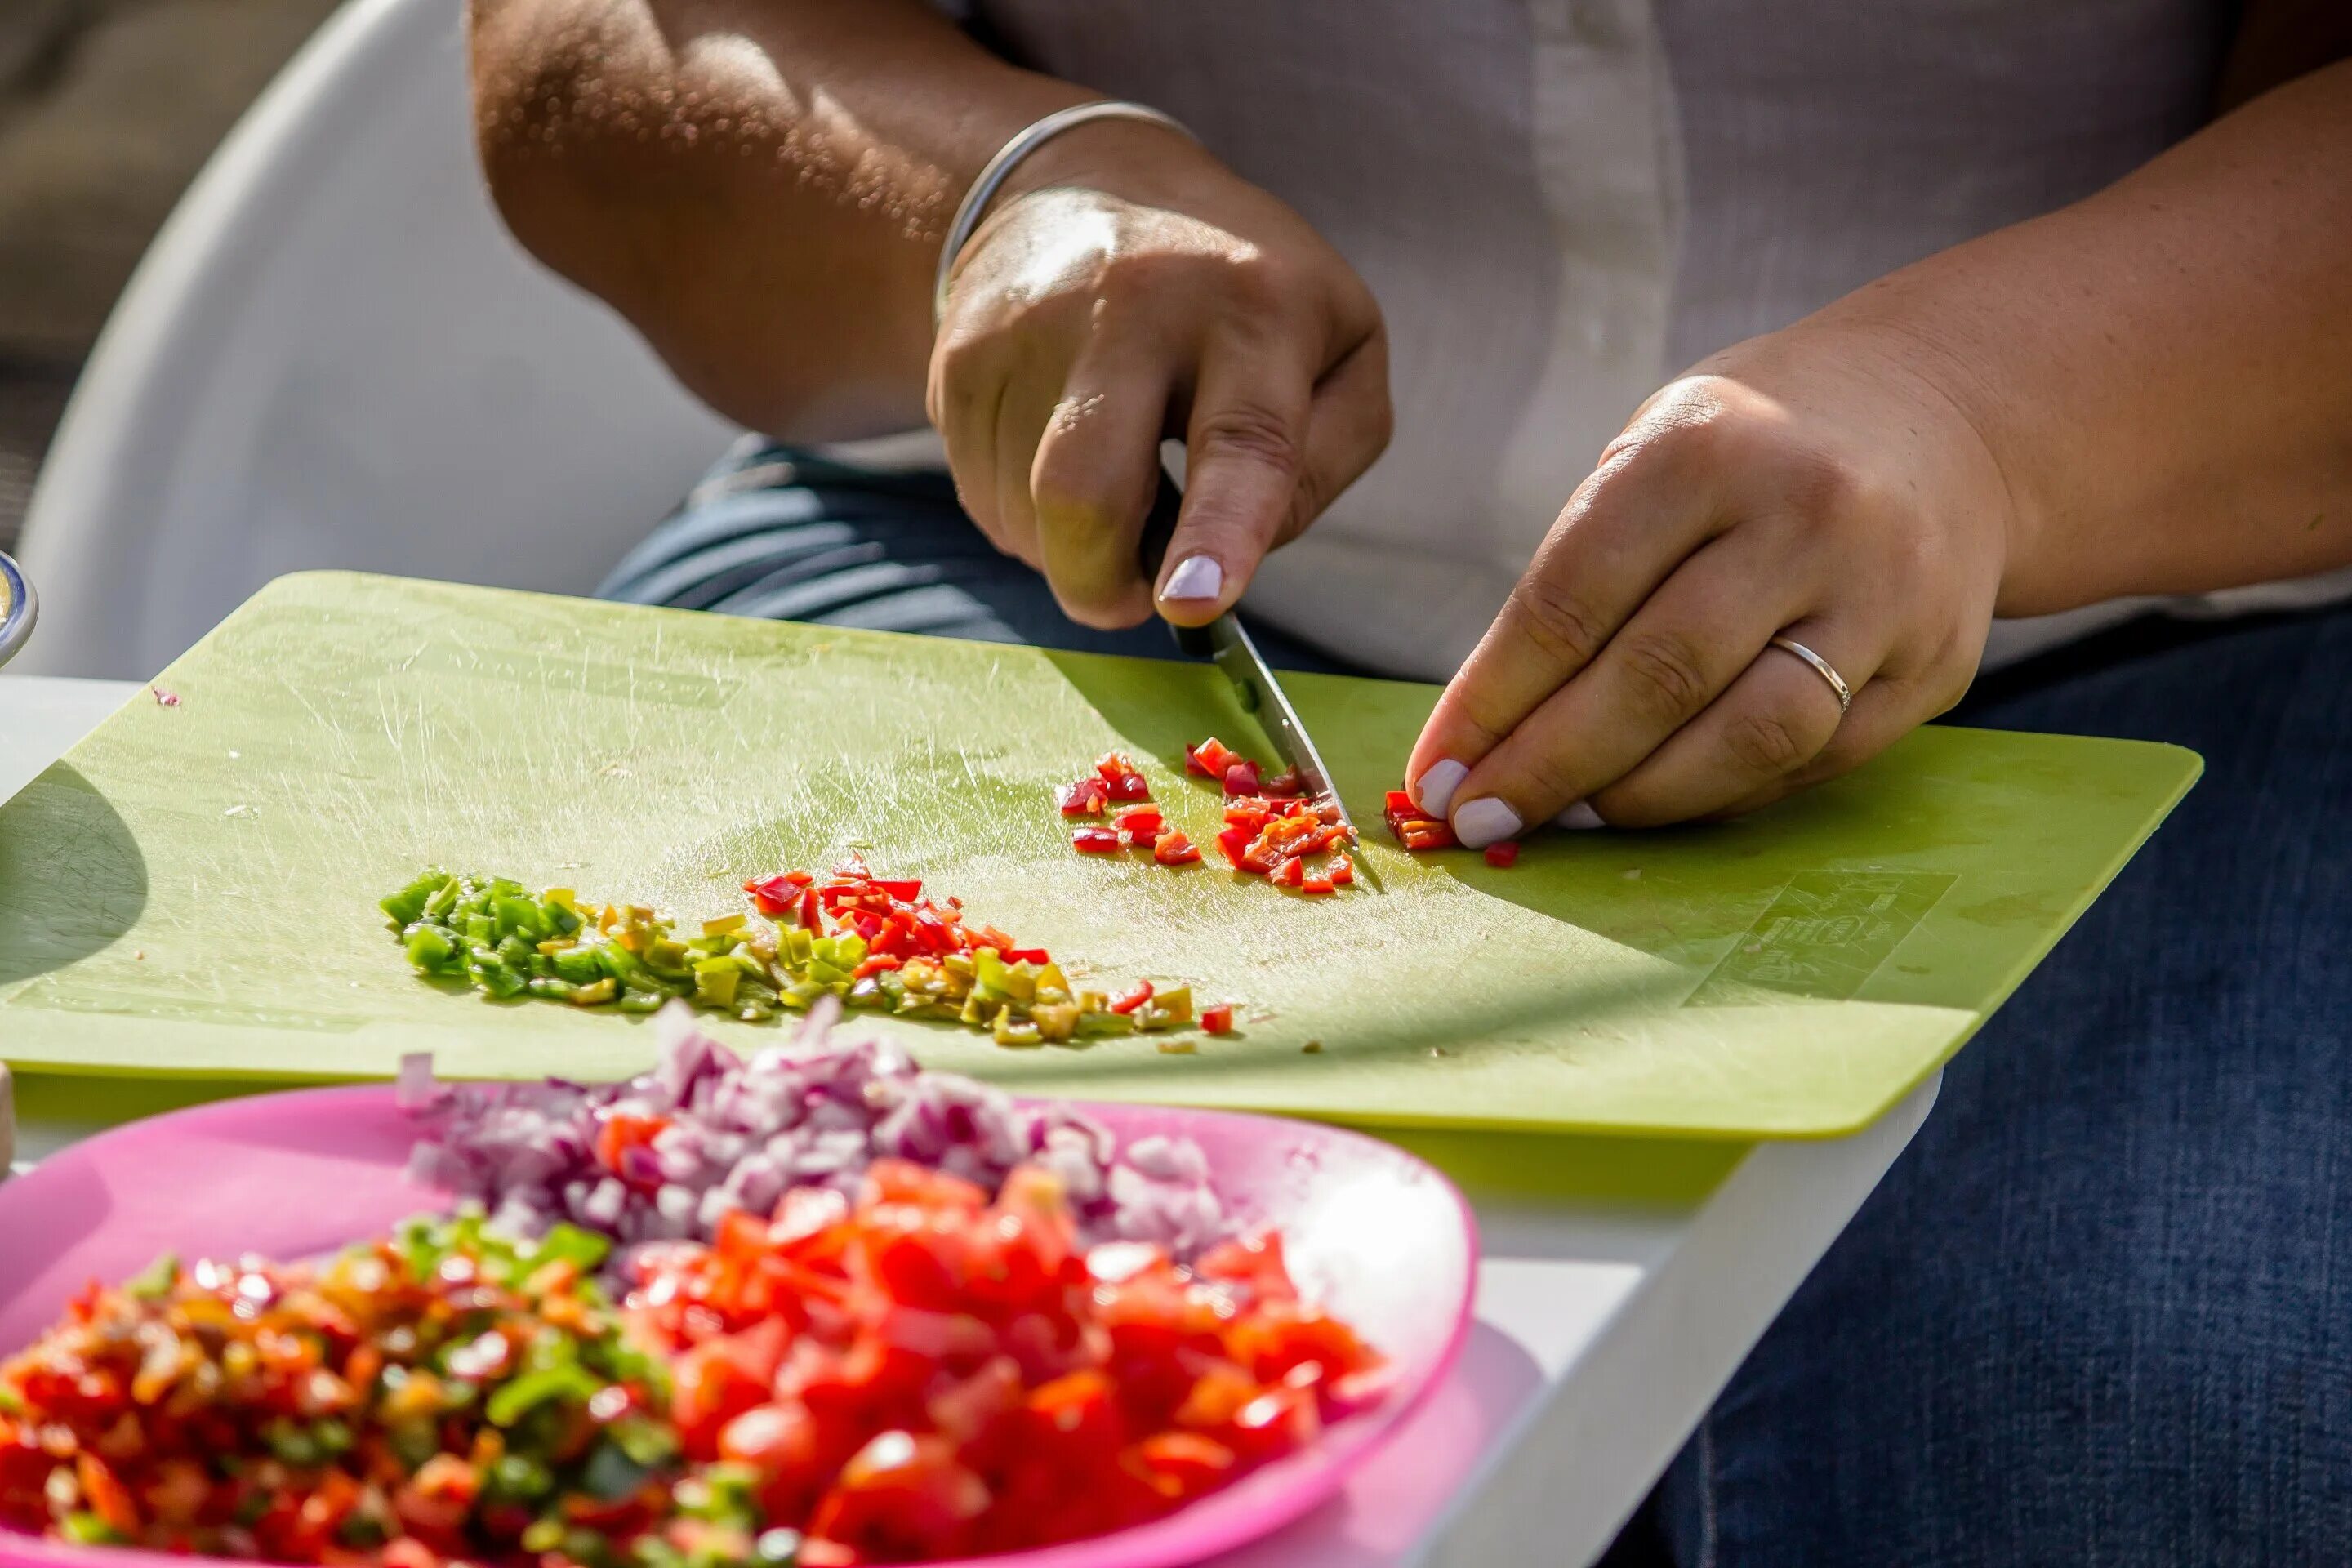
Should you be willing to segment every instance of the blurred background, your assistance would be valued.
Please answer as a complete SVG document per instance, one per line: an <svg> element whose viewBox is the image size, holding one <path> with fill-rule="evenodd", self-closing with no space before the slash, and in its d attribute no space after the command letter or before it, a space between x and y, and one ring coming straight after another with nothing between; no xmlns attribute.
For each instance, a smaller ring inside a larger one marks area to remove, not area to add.
<svg viewBox="0 0 2352 1568"><path fill-rule="evenodd" d="M0 0L0 550L15 541L36 471L82 361L142 251L203 162L248 103L333 7L336 0Z"/></svg>

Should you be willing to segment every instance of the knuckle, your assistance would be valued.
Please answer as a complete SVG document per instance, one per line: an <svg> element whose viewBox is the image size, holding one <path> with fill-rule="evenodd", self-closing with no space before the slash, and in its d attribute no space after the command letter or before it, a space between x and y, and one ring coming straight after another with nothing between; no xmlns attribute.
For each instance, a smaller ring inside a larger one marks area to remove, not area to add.
<svg viewBox="0 0 2352 1568"><path fill-rule="evenodd" d="M1721 743L1740 769L1750 775L1770 778L1793 769L1805 760L1810 751L1806 739L1790 721L1771 714L1742 714L1726 727Z"/></svg>
<svg viewBox="0 0 2352 1568"><path fill-rule="evenodd" d="M1289 419L1260 403L1234 403L1208 413L1202 418L1195 438L1202 455L1252 461L1286 473L1295 472L1302 462L1299 437Z"/></svg>
<svg viewBox="0 0 2352 1568"><path fill-rule="evenodd" d="M1573 589L1547 573L1524 579L1512 596L1523 633L1545 658L1574 668L1587 665L1605 643L1611 628Z"/></svg>
<svg viewBox="0 0 2352 1568"><path fill-rule="evenodd" d="M1696 647L1679 633L1652 632L1627 637L1620 651L1622 676L1633 701L1650 717L1675 722L1698 710L1708 695L1704 659Z"/></svg>
<svg viewBox="0 0 2352 1568"><path fill-rule="evenodd" d="M1233 259L1228 265L1225 291L1229 305L1236 314L1246 320L1262 320L1288 314L1294 308L1300 290L1291 265L1264 248L1254 248Z"/></svg>
<svg viewBox="0 0 2352 1568"><path fill-rule="evenodd" d="M1553 804L1555 809L1584 795L1587 784L1579 778L1564 752L1545 747L1520 758L1518 770L1526 784L1525 799Z"/></svg>

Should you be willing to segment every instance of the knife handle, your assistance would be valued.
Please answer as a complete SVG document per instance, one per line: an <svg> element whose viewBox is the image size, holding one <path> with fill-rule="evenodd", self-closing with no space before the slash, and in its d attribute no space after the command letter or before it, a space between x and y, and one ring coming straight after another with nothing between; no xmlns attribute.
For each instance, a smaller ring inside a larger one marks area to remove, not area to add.
<svg viewBox="0 0 2352 1568"><path fill-rule="evenodd" d="M1175 531L1181 502L1181 491L1164 468L1160 470L1158 489L1139 541L1139 570L1148 584L1156 585ZM1179 626L1170 623L1170 628L1179 650L1194 658L1208 658L1213 652L1213 644L1205 627Z"/></svg>

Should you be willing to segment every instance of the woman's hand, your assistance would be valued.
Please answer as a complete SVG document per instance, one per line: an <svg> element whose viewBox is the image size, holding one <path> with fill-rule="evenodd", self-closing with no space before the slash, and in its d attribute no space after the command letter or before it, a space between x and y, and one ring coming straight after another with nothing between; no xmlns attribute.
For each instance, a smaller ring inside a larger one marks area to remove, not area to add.
<svg viewBox="0 0 2352 1568"><path fill-rule="evenodd" d="M1643 826L1744 812L1852 768L1959 700L1976 672L2009 552L2009 503L2001 473L1958 405L1937 391L1927 360L1891 333L1800 326L1730 349L1651 398L1567 504L1497 620L1438 702L1407 768L1415 797L1473 847L1517 836L1528 824ZM1850 710L1819 671L1769 640L1779 635L1814 649L1850 684Z"/></svg>
<svg viewBox="0 0 2352 1568"><path fill-rule="evenodd" d="M930 364L927 399L966 509L998 547L1041 570L1072 618L1100 628L1134 626L1159 606L1171 620L1202 624L1237 601L1265 552L1298 535L1384 448L1390 428L1384 334L1376 303L1352 270L1296 213L1169 130L1129 122L1098 121L1068 131L1031 155L960 259ZM1186 493L1178 528L1156 586L1139 573L1137 542L1160 476L1160 443L1171 436L1187 443Z"/></svg>

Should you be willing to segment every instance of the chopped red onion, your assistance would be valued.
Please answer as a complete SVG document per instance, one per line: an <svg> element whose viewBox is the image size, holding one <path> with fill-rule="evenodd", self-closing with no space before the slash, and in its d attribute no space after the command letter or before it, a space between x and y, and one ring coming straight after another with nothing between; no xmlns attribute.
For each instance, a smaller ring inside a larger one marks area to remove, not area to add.
<svg viewBox="0 0 2352 1568"><path fill-rule="evenodd" d="M1052 1171L1068 1194L1087 1242L1156 1242L1186 1259L1234 1233L1196 1143L1155 1134L1121 1150L1106 1128L1068 1104L1020 1105L1002 1090L964 1077L920 1069L902 1049L874 1040L838 1046L827 1038L840 1005L824 997L791 1046L762 1049L748 1062L697 1029L685 1005L673 1002L656 1020L661 1053L652 1070L623 1083L446 1083L434 1078L428 1055L403 1058L395 1100L421 1128L409 1167L413 1179L485 1203L502 1229L534 1237L559 1220L595 1229L634 1247L668 1241L710 1239L720 1215L734 1209L771 1213L788 1191L813 1187L851 1194L873 1159L908 1159L970 1180L993 1194L1014 1167L1033 1163ZM617 1173L600 1164L595 1148L603 1121L618 1114L667 1121L649 1145L625 1150Z"/></svg>

